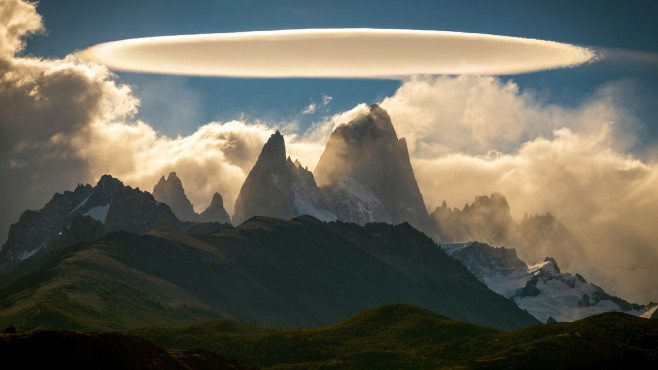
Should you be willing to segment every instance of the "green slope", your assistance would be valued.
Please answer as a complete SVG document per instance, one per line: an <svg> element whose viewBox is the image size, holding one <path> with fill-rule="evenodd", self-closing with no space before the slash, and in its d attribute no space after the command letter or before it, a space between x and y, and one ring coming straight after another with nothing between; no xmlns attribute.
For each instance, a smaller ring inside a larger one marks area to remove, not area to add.
<svg viewBox="0 0 658 370"><path fill-rule="evenodd" d="M650 320L617 313L606 313L576 322L539 325L511 332L455 321L427 310L407 305L388 305L376 309L368 310L340 323L318 328L297 329L293 328L269 328L223 320L172 328L154 328L133 332L166 348L200 348L266 368L309 369L317 368L338 369L402 368L416 369L448 367L453 368L626 368L632 365L643 365L651 368L658 364L658 320Z"/></svg>
<svg viewBox="0 0 658 370"><path fill-rule="evenodd" d="M364 309L392 303L407 303L427 308L451 318L511 330L537 323L535 319L508 300L492 292L457 262L448 256L427 237L407 224L396 225L374 224L363 226L339 222L327 223L305 216L289 220L256 217L234 229L221 230L212 234L192 234L169 228L156 229L144 235L116 232L90 243L82 243L65 250L40 268L27 274L0 290L0 325L13 325L23 329L46 328L100 330L126 330L140 327L184 324L223 316L270 326L318 326L338 322Z"/></svg>
<svg viewBox="0 0 658 370"><path fill-rule="evenodd" d="M166 348L198 348L241 359L258 366L290 368L321 368L327 366L331 368L365 368L382 367L393 368L427 366L437 363L436 359L425 356L437 345L446 341L504 333L501 330L452 320L431 311L408 305L397 304L364 311L340 323L318 328L270 328L236 323L229 320L219 320L177 328L152 328L132 333L146 338Z"/></svg>
<svg viewBox="0 0 658 370"><path fill-rule="evenodd" d="M126 265L117 259L117 255L126 252L114 246L123 244L128 250L133 242L141 241L136 235L124 232L117 232L96 243L81 243L68 248L36 271L24 276L14 283L0 290L0 327L14 326L23 330L42 329L93 330L123 330L151 325L171 325L223 317L218 312L203 304L172 284L147 275Z"/></svg>

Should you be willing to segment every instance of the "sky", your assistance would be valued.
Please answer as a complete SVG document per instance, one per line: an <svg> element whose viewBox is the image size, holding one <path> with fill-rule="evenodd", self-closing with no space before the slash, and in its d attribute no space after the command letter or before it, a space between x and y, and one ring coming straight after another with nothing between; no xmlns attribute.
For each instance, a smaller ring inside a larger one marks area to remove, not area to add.
<svg viewBox="0 0 658 370"><path fill-rule="evenodd" d="M9 224L16 222L24 209L40 209L53 193L73 189L77 183L93 183L106 172L129 184L150 191L161 175L176 170L197 212L204 210L215 191L220 191L230 214L241 185L266 139L277 128L285 134L288 152L312 170L332 129L374 102L388 110L399 136L407 138L414 171L430 212L445 199L450 207L461 207L478 195L500 192L506 195L517 221L525 213L552 213L572 230L582 245L581 258L568 266L612 293L641 302L658 299L658 233L655 229L658 200L658 45L657 3L650 1L507 1L501 2L479 1L129 1L97 2L66 0L41 0L36 7L17 0L0 0L0 169L3 173L0 227L0 238L5 241ZM348 27L472 32L555 41L591 48L606 56L597 62L571 68L498 76L408 76L400 79L262 78L200 77L118 72L79 58L74 54L99 43L139 37L268 30Z"/></svg>

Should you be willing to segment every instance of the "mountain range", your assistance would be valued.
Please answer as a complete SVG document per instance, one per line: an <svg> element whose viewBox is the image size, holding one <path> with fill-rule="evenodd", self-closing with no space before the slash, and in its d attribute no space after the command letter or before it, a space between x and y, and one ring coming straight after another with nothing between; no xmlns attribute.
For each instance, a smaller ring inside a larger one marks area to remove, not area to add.
<svg viewBox="0 0 658 370"><path fill-rule="evenodd" d="M474 241L466 243L442 243L441 247L451 256L458 260L481 281L495 292L514 301L520 308L525 310L542 322L573 321L604 312L616 311L649 318L656 310L658 304L638 305L609 294L598 286L588 282L579 274L574 275L561 271L555 259L547 257L542 261L529 266L518 258L515 250L503 247L496 248L484 243Z"/></svg>
<svg viewBox="0 0 658 370"><path fill-rule="evenodd" d="M372 222L383 222L393 224L407 222L430 237L434 237L434 230L413 172L405 140L398 138L390 118L386 111L377 105L371 105L366 113L345 124L339 125L331 135L313 174L300 164L286 157L284 138L278 131L270 137L243 185L236 201L233 223L237 225L253 216L261 215L285 219L307 214L326 221L337 219L362 225Z"/></svg>
<svg viewBox="0 0 658 370"><path fill-rule="evenodd" d="M220 194L216 192L208 209L197 215L175 171L161 178L151 193L129 187L107 174L94 185L79 185L75 190L57 194L39 211L26 211L12 228L0 254L0 323L27 329L45 328L99 330L125 330L148 326L178 325L223 317L270 326L317 326L337 322L361 310L395 302L413 304L459 320L511 330L541 322L571 320L610 310L649 314L654 307L637 305L609 295L577 274L561 273L555 260L566 265L575 257L576 238L552 214L526 216L517 224L503 195L478 196L462 209L448 208L445 202L429 215L414 176L405 140L398 138L388 113L375 104L362 115L334 130L314 172L287 156L284 137L277 131L268 139L237 197L231 226ZM554 257L531 267L523 261L541 261L548 256ZM471 240L509 248L497 248Z"/></svg>
<svg viewBox="0 0 658 370"><path fill-rule="evenodd" d="M22 329L47 328L96 330L126 330L144 326L180 324L218 317L226 317L272 326L317 326L339 321L364 309L394 302L415 304L456 319L510 330L538 323L533 317L520 309L511 301L491 291L458 262L444 253L432 240L406 223L395 226L382 223L359 225L337 221L328 223L306 216L283 220L257 216L235 228L223 229L209 234L189 233L169 227L158 228L142 235L121 231L114 232L91 242L82 242L67 248L42 266L24 275L0 290L0 325L13 325Z"/></svg>

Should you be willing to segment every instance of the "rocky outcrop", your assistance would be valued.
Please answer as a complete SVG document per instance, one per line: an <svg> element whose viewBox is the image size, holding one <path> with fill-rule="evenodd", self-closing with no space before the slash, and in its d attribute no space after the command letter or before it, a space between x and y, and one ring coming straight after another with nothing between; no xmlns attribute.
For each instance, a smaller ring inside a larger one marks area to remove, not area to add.
<svg viewBox="0 0 658 370"><path fill-rule="evenodd" d="M520 258L525 261L537 261L548 255L554 256L564 267L568 269L578 249L577 241L567 228L549 213L542 215L525 216L519 224L512 218L510 207L506 199L502 194L495 193L488 196L476 196L473 203L465 205L463 209L449 208L445 201L432 212L431 216L441 242L460 242L477 240L495 246L505 246L516 249Z"/></svg>
<svg viewBox="0 0 658 370"><path fill-rule="evenodd" d="M502 194L495 193L490 196L476 196L472 204L466 204L462 210L455 208L448 208L445 201L430 214L434 220L441 242L454 242L474 240L482 241L494 245L505 245L516 244L518 237L518 226L511 216L510 208L505 198Z"/></svg>
<svg viewBox="0 0 658 370"><path fill-rule="evenodd" d="M37 253L48 248L55 243L59 246L68 241L73 242L92 240L107 232L120 229L141 233L160 226L184 227L183 223L177 219L169 207L163 203L156 202L151 194L126 186L119 180L109 175L103 175L95 186L88 185L78 185L75 190L58 193L41 209L36 211L28 210L23 213L18 223L11 225L8 239L0 252L0 272L9 272L20 262L33 256Z"/></svg>
<svg viewBox="0 0 658 370"><path fill-rule="evenodd" d="M153 192L153 197L159 202L166 203L172 210L178 219L185 221L205 223L206 222L215 222L223 224L230 224L230 218L223 205L223 199L219 193L215 193L208 208L198 215L195 211L192 204L187 197L184 190L181 179L177 176L176 172L171 172L165 180L164 174L155 186Z"/></svg>
<svg viewBox="0 0 658 370"><path fill-rule="evenodd" d="M153 188L153 196L157 201L165 203L171 208L174 213L180 220L187 221L194 221L197 217L192 205L185 194L181 180L177 177L176 172L170 172L166 180L164 174Z"/></svg>
<svg viewBox="0 0 658 370"><path fill-rule="evenodd" d="M305 168L298 162L293 162L290 158L286 158L286 152L284 138L277 130L269 139L262 149L258 159L247 177L241 189L235 205L235 212L232 219L235 226L254 216L265 216L286 219L301 215L311 215L323 220L335 220L334 214L322 206L326 204L315 182L313 174Z"/></svg>
<svg viewBox="0 0 658 370"><path fill-rule="evenodd" d="M377 105L371 105L366 113L346 124L338 126L332 134L314 172L318 183L331 203L329 207L339 219L363 224L369 222L384 222L395 224L406 222L433 237L433 228L415 178L405 140L398 138L390 118L386 111Z"/></svg>
<svg viewBox="0 0 658 370"><path fill-rule="evenodd" d="M225 224L230 224L230 217L226 211L223 205L223 199L219 193L214 193L213 197L210 204L207 209L202 212L196 219L197 222L217 222Z"/></svg>

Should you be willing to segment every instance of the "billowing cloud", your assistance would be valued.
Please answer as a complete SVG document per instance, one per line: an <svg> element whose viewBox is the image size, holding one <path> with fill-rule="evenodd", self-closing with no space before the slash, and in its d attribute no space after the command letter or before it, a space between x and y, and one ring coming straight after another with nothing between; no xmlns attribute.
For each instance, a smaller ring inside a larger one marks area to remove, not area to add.
<svg viewBox="0 0 658 370"><path fill-rule="evenodd" d="M473 201L474 196L500 192L506 196L516 219L520 220L524 212L535 213L551 212L574 233L581 243L579 252L584 258L570 263L570 270L579 272L617 294L642 301L658 297L658 287L650 277L658 271L658 241L654 225L658 209L658 166L653 162L645 163L628 153L642 124L623 103L632 96L630 87L625 83L608 84L602 87L579 106L568 108L542 103L542 99L531 92L524 92L513 82L490 77L462 77L417 78L406 81L395 94L380 103L391 116L399 136L406 137L419 186L430 211L446 199L450 207L460 207Z"/></svg>
<svg viewBox="0 0 658 370"><path fill-rule="evenodd" d="M97 45L80 53L83 57L106 65L115 70L187 75L255 77L393 78L412 75L461 74L512 74L579 65L595 58L595 53L589 49L556 42L494 35L438 31L370 29L306 29L153 37L115 41Z"/></svg>
<svg viewBox="0 0 658 370"><path fill-rule="evenodd" d="M0 21L2 25L0 29L0 55L3 57L12 56L23 49L25 36L35 33L43 31L43 26L41 17L36 12L34 3L27 2L16 0L4 0L0 6Z"/></svg>
<svg viewBox="0 0 658 370"><path fill-rule="evenodd" d="M130 185L150 191L161 174L176 170L182 179L189 197L199 212L209 203L213 192L219 191L225 199L225 206L230 212L241 185L266 140L275 128L256 122L235 121L222 123L214 122L200 127L191 135L172 138L159 134L150 124L133 119L139 105L129 86L117 84L106 67L85 61L72 55L62 59L42 59L15 56L23 46L22 37L42 29L41 18L32 4L16 0L0 1L0 170L4 177L0 185L0 239L6 240L9 224L16 222L24 209L39 209L54 193L74 188L77 182L94 183L103 173L110 173ZM318 143L306 143L300 138L288 135L289 146L303 160L306 151L318 157Z"/></svg>

